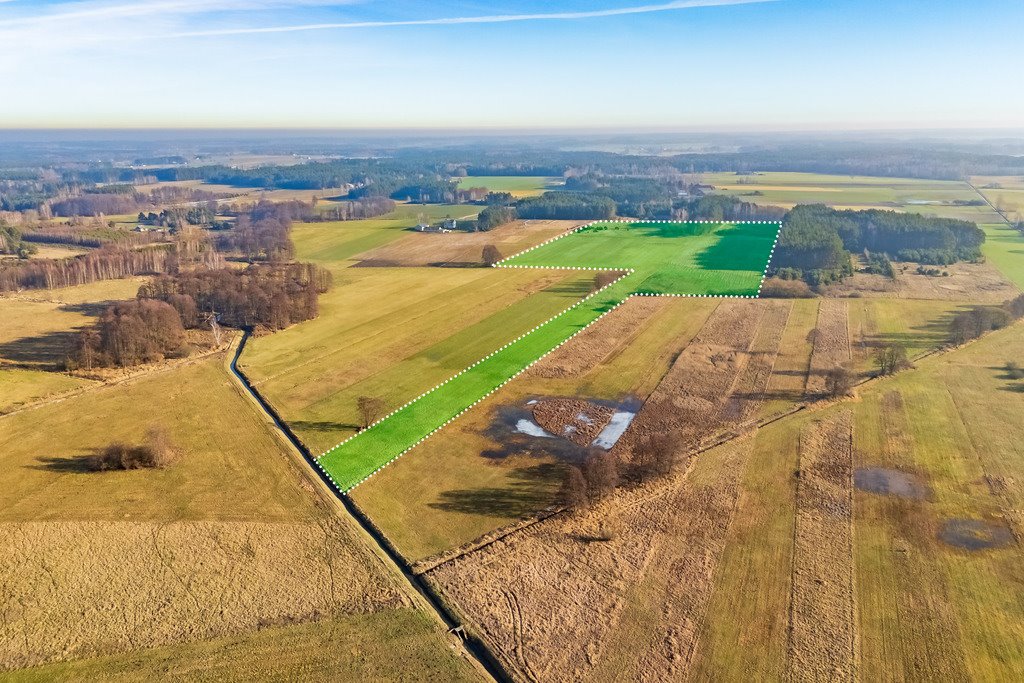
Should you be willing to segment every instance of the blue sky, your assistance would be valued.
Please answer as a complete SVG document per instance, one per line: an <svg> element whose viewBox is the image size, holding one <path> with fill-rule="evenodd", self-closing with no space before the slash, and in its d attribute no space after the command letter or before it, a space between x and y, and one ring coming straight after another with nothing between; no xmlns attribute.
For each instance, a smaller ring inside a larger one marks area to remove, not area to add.
<svg viewBox="0 0 1024 683"><path fill-rule="evenodd" d="M776 130L1024 127L1024 89L1019 82L1019 41L1024 32L1024 3L1019 0L906 0L683 0L607 0L602 2L338 0L0 0L0 127L242 126L325 127L573 127Z"/></svg>

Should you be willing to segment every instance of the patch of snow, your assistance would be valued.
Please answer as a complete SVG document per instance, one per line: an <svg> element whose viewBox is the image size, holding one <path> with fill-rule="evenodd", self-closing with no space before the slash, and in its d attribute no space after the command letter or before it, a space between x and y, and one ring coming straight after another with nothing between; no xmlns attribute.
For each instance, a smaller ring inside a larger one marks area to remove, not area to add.
<svg viewBox="0 0 1024 683"><path fill-rule="evenodd" d="M608 450L613 447L621 437L636 415L636 412L620 411L616 411L612 416L609 422L592 443L592 445Z"/></svg>

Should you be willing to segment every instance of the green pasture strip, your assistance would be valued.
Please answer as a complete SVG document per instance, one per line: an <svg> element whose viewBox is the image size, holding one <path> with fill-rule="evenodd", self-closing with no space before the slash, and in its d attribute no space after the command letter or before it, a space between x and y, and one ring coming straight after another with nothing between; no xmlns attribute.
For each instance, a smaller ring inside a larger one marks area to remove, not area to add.
<svg viewBox="0 0 1024 683"><path fill-rule="evenodd" d="M369 428L323 454L317 462L340 489L347 491L425 439L603 315L618 306L630 293L626 277L586 298L492 353L401 408Z"/></svg>
<svg viewBox="0 0 1024 683"><path fill-rule="evenodd" d="M522 335L323 454L317 463L340 490L348 491L433 434L632 295L659 295L756 297L778 232L777 222L754 222L740 223L694 222L612 222L592 224L503 261L500 266L592 270L621 270L630 273Z"/></svg>

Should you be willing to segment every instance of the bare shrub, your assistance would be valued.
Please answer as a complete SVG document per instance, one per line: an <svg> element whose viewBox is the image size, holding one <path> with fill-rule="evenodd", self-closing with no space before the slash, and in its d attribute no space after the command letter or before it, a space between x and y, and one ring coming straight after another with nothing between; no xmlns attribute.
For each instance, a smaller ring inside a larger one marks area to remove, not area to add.
<svg viewBox="0 0 1024 683"><path fill-rule="evenodd" d="M761 296L768 298L811 298L815 296L809 285L804 280L785 280L778 278L769 278L764 283L761 289Z"/></svg>
<svg viewBox="0 0 1024 683"><path fill-rule="evenodd" d="M613 283L623 274L618 271L600 271L594 278L591 290L592 292L596 292Z"/></svg>
<svg viewBox="0 0 1024 683"><path fill-rule="evenodd" d="M120 442L112 443L87 461L87 466L91 471L130 470L148 468L163 468L171 465L178 459L180 452L163 427L155 425L148 428L143 445L131 445Z"/></svg>
<svg viewBox="0 0 1024 683"><path fill-rule="evenodd" d="M181 453L180 449L174 442L165 428L161 425L151 425L146 433L144 444L150 452L154 467L163 468L174 464L180 457Z"/></svg>

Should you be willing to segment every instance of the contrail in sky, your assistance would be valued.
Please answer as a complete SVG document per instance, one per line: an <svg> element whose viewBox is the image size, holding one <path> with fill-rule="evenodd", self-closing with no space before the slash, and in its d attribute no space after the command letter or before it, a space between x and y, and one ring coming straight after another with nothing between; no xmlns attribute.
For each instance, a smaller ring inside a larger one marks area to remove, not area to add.
<svg viewBox="0 0 1024 683"><path fill-rule="evenodd" d="M344 29L413 26L483 24L534 21L574 20L662 12L694 8L762 3L776 0L680 0L666 3L586 11L492 15L427 19L380 21L362 21L257 27L230 28L178 33L174 37L220 36L245 34L276 33Z"/></svg>

